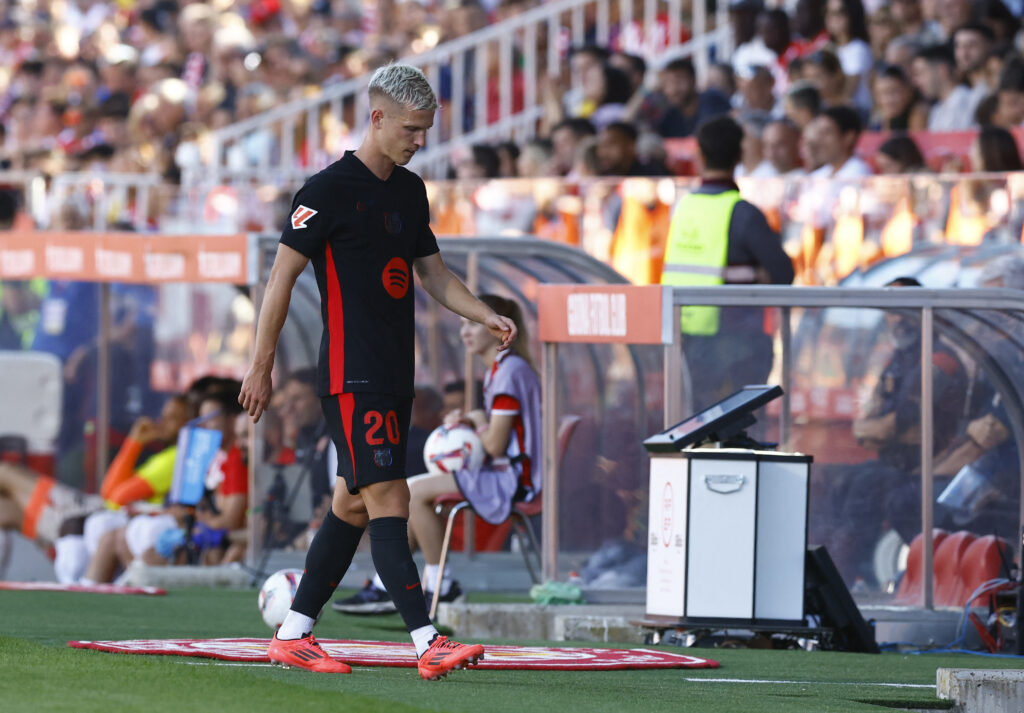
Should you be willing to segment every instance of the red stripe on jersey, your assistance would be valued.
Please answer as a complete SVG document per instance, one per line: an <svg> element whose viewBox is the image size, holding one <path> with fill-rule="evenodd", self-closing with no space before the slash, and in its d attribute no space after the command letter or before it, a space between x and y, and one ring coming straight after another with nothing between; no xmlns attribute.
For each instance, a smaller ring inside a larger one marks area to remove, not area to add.
<svg viewBox="0 0 1024 713"><path fill-rule="evenodd" d="M327 283L327 310L329 337L329 374L330 390L332 394L343 392L345 372L345 334L342 295L336 267L329 242L326 246L326 262L325 271Z"/></svg>
<svg viewBox="0 0 1024 713"><path fill-rule="evenodd" d="M516 415L513 424L513 431L515 435L519 449L519 453L522 457L521 463L522 471L520 481L520 486L531 492L533 487L532 478L531 460L526 453L525 444L525 428L521 415Z"/></svg>
<svg viewBox="0 0 1024 713"><path fill-rule="evenodd" d="M514 397L507 394L500 394L495 396L492 405L492 410L505 411L514 411L518 412L520 409L520 402Z"/></svg>
<svg viewBox="0 0 1024 713"><path fill-rule="evenodd" d="M344 393L338 395L338 402L340 415L344 433L352 465L353 485L356 484L357 473L352 438L352 430L354 407L354 394L350 393Z"/></svg>

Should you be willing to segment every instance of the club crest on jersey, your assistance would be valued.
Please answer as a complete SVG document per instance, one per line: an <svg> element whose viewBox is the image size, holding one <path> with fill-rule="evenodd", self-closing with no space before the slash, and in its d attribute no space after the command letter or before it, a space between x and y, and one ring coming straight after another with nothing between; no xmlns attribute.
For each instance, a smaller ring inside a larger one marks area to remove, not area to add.
<svg viewBox="0 0 1024 713"><path fill-rule="evenodd" d="M393 212L385 212L384 215L385 228L388 233L393 235L401 233L403 225L401 215L398 211Z"/></svg>
<svg viewBox="0 0 1024 713"><path fill-rule="evenodd" d="M374 449L374 462L377 467L384 468L391 466L393 463L393 456L390 448L381 448L379 449Z"/></svg>
<svg viewBox="0 0 1024 713"><path fill-rule="evenodd" d="M318 211L310 208L303 205L299 205L291 216L291 227L296 230L308 228L307 223L309 219L316 215Z"/></svg>
<svg viewBox="0 0 1024 713"><path fill-rule="evenodd" d="M389 296L395 299L400 299L404 297L408 291L410 283L410 275L408 266L402 257L393 257L386 265L382 274L382 280L384 288Z"/></svg>

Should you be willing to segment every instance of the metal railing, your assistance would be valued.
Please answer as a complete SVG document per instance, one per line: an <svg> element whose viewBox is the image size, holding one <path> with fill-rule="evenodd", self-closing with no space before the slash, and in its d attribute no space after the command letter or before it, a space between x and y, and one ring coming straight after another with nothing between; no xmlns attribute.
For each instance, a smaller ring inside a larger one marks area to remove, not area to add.
<svg viewBox="0 0 1024 713"><path fill-rule="evenodd" d="M115 227L130 227L138 231L145 231L149 226L149 220L154 194L164 183L162 177L155 173L70 172L57 174L53 177L47 193L45 218L36 222L44 227L52 227L54 220L66 206L73 206L77 219L85 223L75 228L103 231Z"/></svg>
<svg viewBox="0 0 1024 713"><path fill-rule="evenodd" d="M613 38L613 29L628 29L640 42L628 50L641 54L655 67L676 56L693 56L699 78L704 76L713 51L728 54L731 40L725 3L720 3L714 30L709 31L705 3L694 3L691 21L692 41L679 44L683 21L683 0L555 0L417 55L401 59L422 69L440 96L442 108L428 134L427 147L416 157L412 167L427 178L443 177L450 165L452 145L485 141L530 139L542 114L543 78L562 74L566 45L579 46L590 40L606 47ZM295 183L326 166L346 148L353 148L364 134L369 116L367 89L369 75L325 86L316 97L293 101L210 133L204 165L183 175L186 185L266 181ZM571 77L575 90L581 78Z"/></svg>

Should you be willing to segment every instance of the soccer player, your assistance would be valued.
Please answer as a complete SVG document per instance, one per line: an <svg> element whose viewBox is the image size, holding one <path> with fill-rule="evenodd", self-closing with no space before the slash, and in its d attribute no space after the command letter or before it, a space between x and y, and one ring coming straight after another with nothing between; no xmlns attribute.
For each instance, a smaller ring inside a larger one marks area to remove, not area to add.
<svg viewBox="0 0 1024 713"><path fill-rule="evenodd" d="M394 63L376 70L369 84L370 124L362 145L307 181L295 196L289 224L285 227L267 286L258 325L253 362L243 382L239 401L256 421L270 402L276 343L284 323L294 282L311 259L321 296L323 331L318 368L318 392L339 460L339 477L331 507L307 552L304 574L287 618L272 639L268 655L273 662L320 672L348 673L350 667L325 655L311 634L317 617L348 569L364 529L369 527L372 561L411 634L419 658L418 669L422 678L432 681L481 659L484 647L463 645L439 635L430 621L419 576L408 545L409 490L405 478L406 447L413 392L414 358L414 303L411 270L414 266L424 289L443 306L469 320L484 324L506 350L518 334L514 323L478 300L445 266L429 224L429 209L423 181L403 167L424 144L427 130L432 126L437 100L423 73L413 67Z"/></svg>

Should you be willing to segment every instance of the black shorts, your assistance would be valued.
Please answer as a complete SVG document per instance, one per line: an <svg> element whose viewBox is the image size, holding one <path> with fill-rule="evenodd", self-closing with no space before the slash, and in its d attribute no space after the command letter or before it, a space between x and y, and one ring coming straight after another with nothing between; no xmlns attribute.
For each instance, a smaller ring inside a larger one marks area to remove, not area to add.
<svg viewBox="0 0 1024 713"><path fill-rule="evenodd" d="M350 493L356 494L361 487L375 483L405 479L407 441L411 414L412 398L378 393L343 393L320 398L330 434L338 453L338 476L344 478Z"/></svg>

